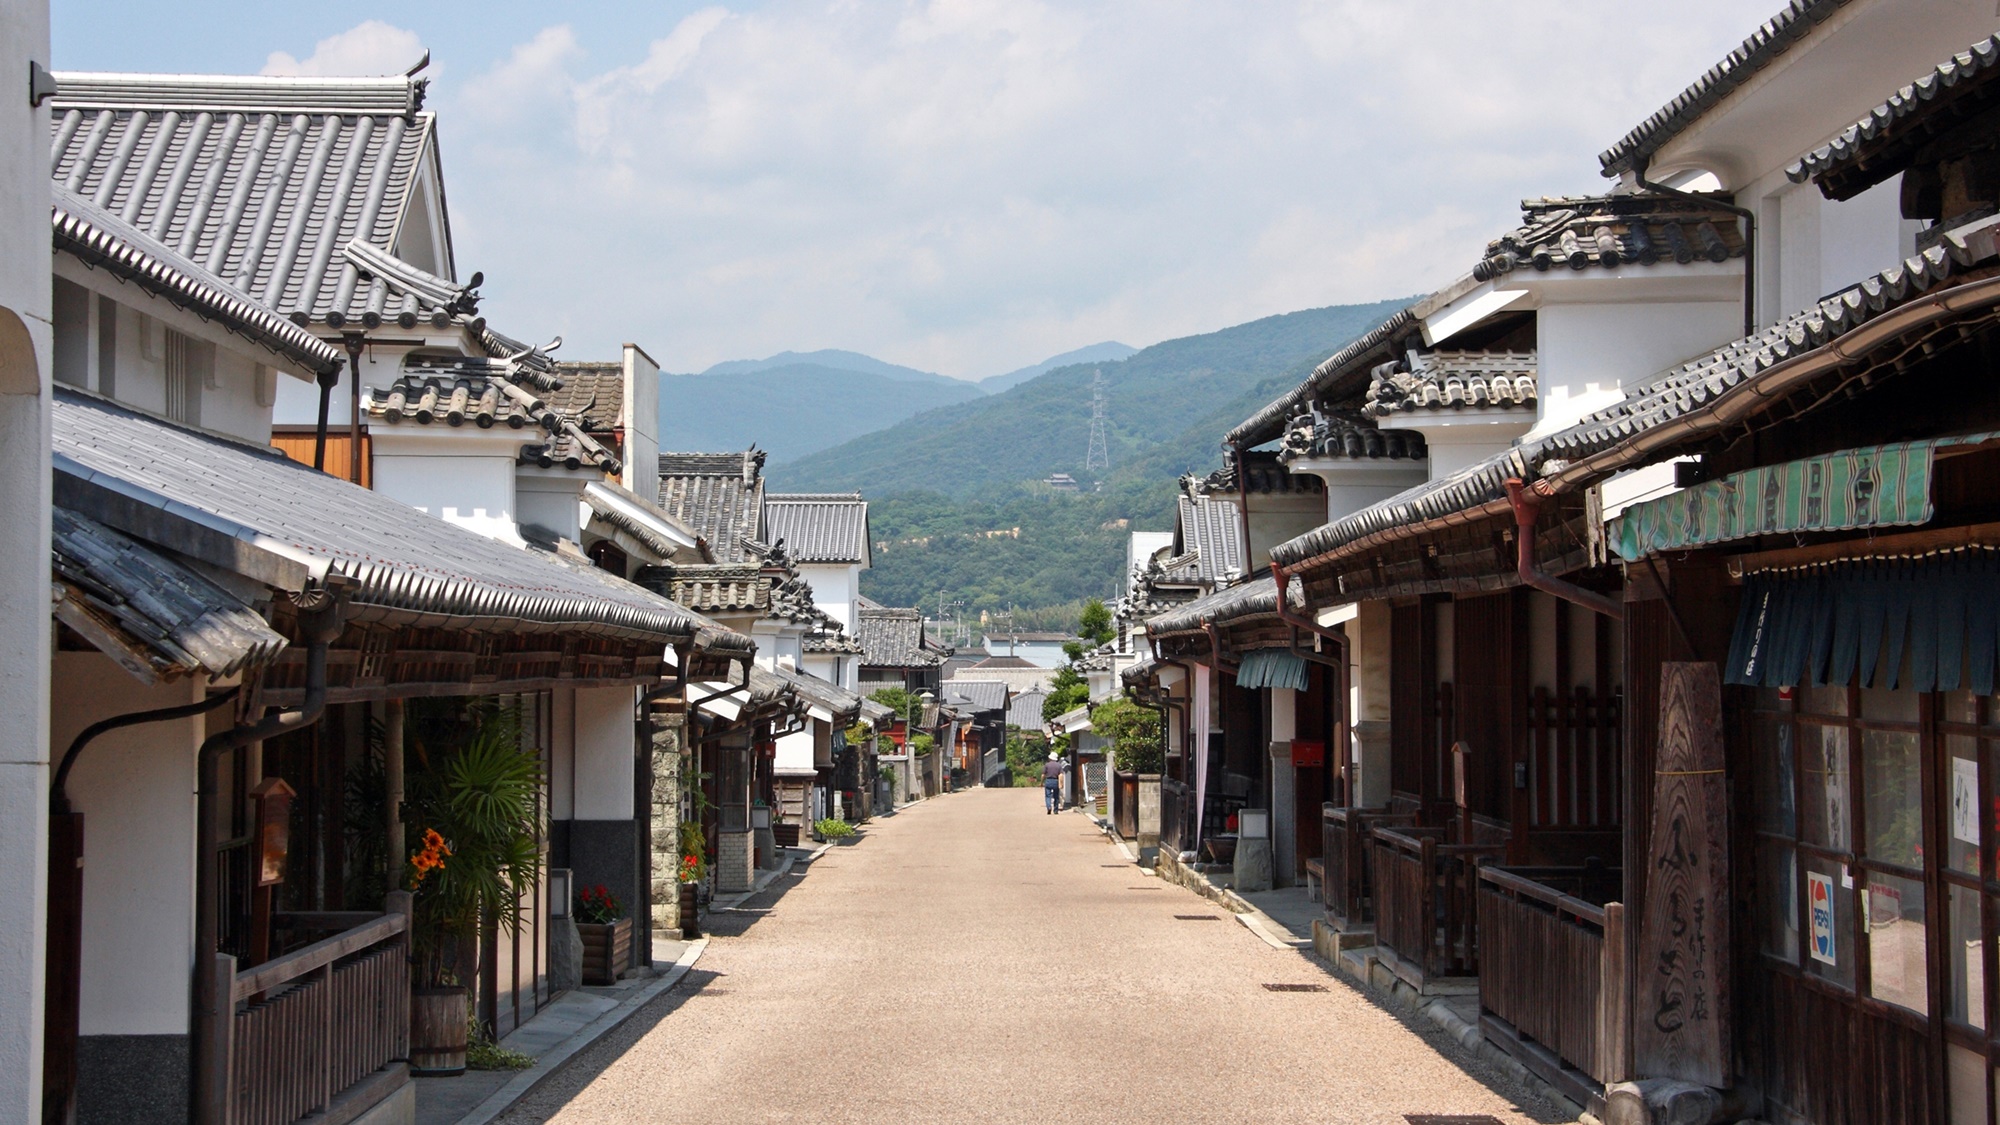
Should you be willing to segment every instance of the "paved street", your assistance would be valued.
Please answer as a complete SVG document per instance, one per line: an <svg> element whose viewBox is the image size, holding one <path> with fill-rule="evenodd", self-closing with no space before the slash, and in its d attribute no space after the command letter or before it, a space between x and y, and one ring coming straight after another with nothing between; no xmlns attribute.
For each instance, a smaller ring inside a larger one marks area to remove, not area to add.
<svg viewBox="0 0 2000 1125"><path fill-rule="evenodd" d="M1212 903L1130 867L1082 815L1043 816L1039 790L976 790L927 802L869 826L867 835L715 922L716 939L689 978L518 1106L506 1122L973 1121L1037 1122L1287 1121L1403 1123L1405 1114L1490 1114L1506 1122L1559 1120L1512 1083L1480 1068L1427 1024L1405 1023L1301 954L1270 947ZM1322 985L1326 992L1270 992L1265 983Z"/></svg>

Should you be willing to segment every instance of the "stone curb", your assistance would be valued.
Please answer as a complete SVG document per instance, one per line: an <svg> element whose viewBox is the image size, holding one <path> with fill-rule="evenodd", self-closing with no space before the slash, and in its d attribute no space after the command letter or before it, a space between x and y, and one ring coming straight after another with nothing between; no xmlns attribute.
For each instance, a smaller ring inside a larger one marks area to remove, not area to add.
<svg viewBox="0 0 2000 1125"><path fill-rule="evenodd" d="M706 948L709 939L701 938L691 944L664 975L604 1013L540 1057L534 1066L520 1073L458 1120L454 1125L487 1125L546 1082L577 1054L619 1026L653 1000L667 992L683 980Z"/></svg>

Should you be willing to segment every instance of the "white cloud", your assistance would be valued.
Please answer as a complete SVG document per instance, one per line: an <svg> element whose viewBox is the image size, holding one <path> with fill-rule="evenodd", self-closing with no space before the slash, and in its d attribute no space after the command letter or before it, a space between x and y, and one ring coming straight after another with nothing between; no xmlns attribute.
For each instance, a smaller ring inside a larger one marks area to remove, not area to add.
<svg viewBox="0 0 2000 1125"><path fill-rule="evenodd" d="M1593 155L1713 62L1748 29L1738 0L1698 0L1638 10L1612 0L1533 5L1459 1L1306 0L1223 6L1192 0L906 0L902 3L774 1L691 13L629 66L595 64L569 26L545 28L459 87L437 90L460 262L487 272L490 313L517 335L563 334L592 355L634 338L681 371L730 357L835 345L968 377L1004 371L1101 338L1141 344L1313 305L1406 295L1447 282L1515 218L1522 196L1601 188ZM372 22L323 43L299 68L340 64L415 37Z"/></svg>
<svg viewBox="0 0 2000 1125"><path fill-rule="evenodd" d="M283 51L271 52L261 72L267 75L334 76L367 76L402 73L422 58L423 48L417 34L377 20L368 20L347 31L318 41L312 54L301 60Z"/></svg>

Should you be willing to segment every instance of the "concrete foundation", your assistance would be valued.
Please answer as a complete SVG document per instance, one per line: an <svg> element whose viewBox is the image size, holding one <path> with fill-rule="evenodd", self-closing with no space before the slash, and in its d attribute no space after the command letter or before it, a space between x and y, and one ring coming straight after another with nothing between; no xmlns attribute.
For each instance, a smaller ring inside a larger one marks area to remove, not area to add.
<svg viewBox="0 0 2000 1125"><path fill-rule="evenodd" d="M1273 885L1273 852L1271 840L1264 838L1239 838L1234 854L1232 886L1236 891L1251 893L1271 889Z"/></svg>

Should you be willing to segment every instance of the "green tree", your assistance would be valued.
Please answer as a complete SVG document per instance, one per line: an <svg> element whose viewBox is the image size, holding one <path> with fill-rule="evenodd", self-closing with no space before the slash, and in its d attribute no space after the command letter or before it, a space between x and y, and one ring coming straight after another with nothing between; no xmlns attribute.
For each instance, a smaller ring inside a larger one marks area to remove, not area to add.
<svg viewBox="0 0 2000 1125"><path fill-rule="evenodd" d="M1050 690L1043 703L1042 716L1044 723L1052 722L1055 718L1088 702L1089 688L1085 679L1072 662L1058 668L1051 679Z"/></svg>
<svg viewBox="0 0 2000 1125"><path fill-rule="evenodd" d="M1080 616L1079 635L1100 646L1115 637L1111 613L1101 598L1092 597L1086 600Z"/></svg>
<svg viewBox="0 0 2000 1125"><path fill-rule="evenodd" d="M1101 703L1090 713L1093 731L1111 743L1113 767L1120 772L1160 773L1163 759L1160 720L1157 712L1121 698Z"/></svg>

